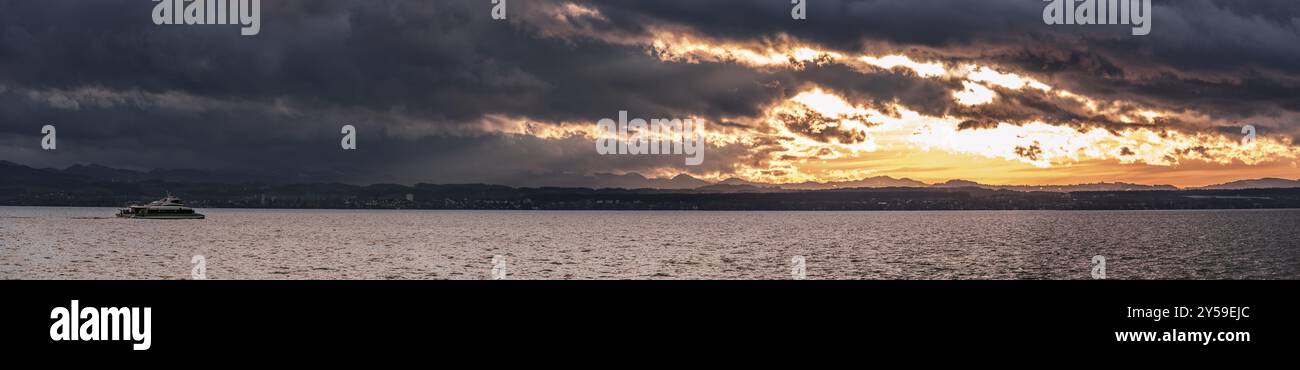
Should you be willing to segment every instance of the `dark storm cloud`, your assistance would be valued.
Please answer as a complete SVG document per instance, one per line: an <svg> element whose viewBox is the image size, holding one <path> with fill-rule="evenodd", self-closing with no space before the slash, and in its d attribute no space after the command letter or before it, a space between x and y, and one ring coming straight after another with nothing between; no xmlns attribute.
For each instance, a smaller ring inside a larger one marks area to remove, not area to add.
<svg viewBox="0 0 1300 370"><path fill-rule="evenodd" d="M645 170L669 160L656 158L602 158L596 163L581 163L593 150L564 145L554 162L525 163L500 157L536 155L538 142L501 147L498 155L444 149L473 147L470 139L435 141L393 134L399 125L427 126L413 130L438 135L467 132L486 114L500 114L544 121L589 123L625 110L647 117L698 116L718 120L725 116L753 116L761 104L776 98L783 92L761 84L770 77L743 67L721 64L661 63L640 47L540 37L525 25L490 21L484 1L264 1L262 34L246 38L221 27L154 26L149 20L151 1L50 1L0 3L0 84L5 89L2 133L24 136L44 123L56 123L69 151L85 150L79 161L101 161L123 166L276 167L362 168L384 163L430 162L429 158L491 159L455 172L428 168L429 180L453 181L489 176L479 172ZM337 146L341 124L357 125L368 150L344 154ZM521 18L533 7L514 3L511 10ZM64 155L35 162L63 163L73 156ZM20 148L6 147L12 159Z"/></svg>
<svg viewBox="0 0 1300 370"><path fill-rule="evenodd" d="M993 61L1057 86L1103 99L1134 102L1175 111L1194 109L1228 117L1294 117L1300 110L1300 1L1157 1L1151 35L1131 38L1127 26L1085 28L1045 26L1041 21L1042 2L1031 0L975 1L903 0L882 1L810 0L808 21L791 21L788 0L745 0L577 1L600 12L604 18L555 19L562 0L511 1L508 21L491 21L488 0L409 1L263 0L262 31L257 37L241 37L236 29L210 26L155 26L150 20L151 0L87 1L0 1L0 159L46 165L92 162L135 168L170 167L237 168L273 171L293 168L353 181L449 182L488 181L527 183L529 173L643 171L681 163L679 157L596 157L591 143L577 138L545 139L485 132L478 124L487 114L586 125L626 110L639 117L701 117L721 125L742 125L725 119L761 116L763 108L816 84L856 102L887 111L892 102L927 115L961 117L965 129L989 127L990 122L1044 119L1057 124L1119 126L1113 119L1086 115L1074 104L1031 91L998 90L1002 97L986 107L960 107L950 97L961 83L891 71L865 74L840 65L809 66L802 69L761 70L728 63L665 63L634 42L612 41L646 35L652 26L677 26L717 40L755 40L785 34L832 49L874 53L905 52L931 61ZM759 163L772 148L760 142L751 147L710 147L704 167L683 170L728 172L737 163ZM57 124L62 142L58 154L35 151L40 125ZM362 151L344 152L337 147L343 123L359 127ZM1281 133L1300 134L1295 122L1278 122L1269 127ZM826 132L844 142L861 140L850 133Z"/></svg>
<svg viewBox="0 0 1300 370"><path fill-rule="evenodd" d="M827 65L807 68L792 74L800 81L810 82L834 92L857 104L867 105L886 113L890 112L893 103L901 104L909 109L931 116L942 116L955 107L951 94L953 90L959 90L961 86L960 82L952 80L930 79L920 79L913 74L899 69L870 74L861 74L841 65ZM790 91L790 96L798 91Z"/></svg>
<svg viewBox="0 0 1300 370"><path fill-rule="evenodd" d="M1090 114L1083 104L1075 100L1064 98L1039 90L1032 89L1014 90L998 87L992 87L999 94L991 103L972 106L953 105L948 113L954 116L968 119L961 124L962 129L996 127L996 122L1005 122L1015 124L1024 124L1036 121L1080 128L1099 126L1114 131L1135 125L1121 122L1099 114Z"/></svg>
<svg viewBox="0 0 1300 370"><path fill-rule="evenodd" d="M853 144L862 142L866 140L866 133L859 130L835 126L840 117L833 118L811 111L807 111L799 114L780 113L777 118L791 131L821 142L837 142L845 144ZM842 119L855 119L864 120L864 118L844 117Z"/></svg>
<svg viewBox="0 0 1300 370"><path fill-rule="evenodd" d="M948 1L936 0L839 0L809 1L808 21L791 21L787 1L712 1L666 0L593 2L628 24L651 24L664 21L688 24L714 37L747 39L784 33L831 48L875 52L905 51L943 61L982 60L1013 66L1062 88L1111 100L1138 101L1171 110L1191 107L1229 117L1276 116L1282 111L1300 112L1300 2L1290 0L1237 1L1229 0L1154 1L1153 31L1148 36L1129 36L1130 26L1049 26L1040 21L1044 2L1031 0Z"/></svg>
<svg viewBox="0 0 1300 370"><path fill-rule="evenodd" d="M512 113L542 119L587 119L619 107L658 115L682 112L725 114L728 107L744 112L753 108L727 102L759 94L755 72L730 66L661 64L636 48L587 42L575 44L533 36L510 24L487 20L484 3L475 1L264 2L265 30L259 37L243 38L221 28L156 26L148 21L149 1L92 2L56 1L8 4L3 14L6 33L0 52L3 79L13 86L72 88L89 85L117 90L180 91L209 97L256 100L292 99L311 104L352 106L380 110L400 107L404 112L428 118L463 122L486 112ZM43 21L47 14L70 15L72 19Z"/></svg>

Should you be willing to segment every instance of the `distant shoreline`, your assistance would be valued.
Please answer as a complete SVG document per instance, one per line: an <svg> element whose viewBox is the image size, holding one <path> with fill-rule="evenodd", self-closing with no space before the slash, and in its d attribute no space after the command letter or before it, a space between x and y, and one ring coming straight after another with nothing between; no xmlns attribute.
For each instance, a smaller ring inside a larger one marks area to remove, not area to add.
<svg viewBox="0 0 1300 370"><path fill-rule="evenodd" d="M196 208L231 209L408 209L431 210L615 210L619 211L688 210L711 211L947 211L970 210L1170 210L1193 209L1281 209L1300 208L1300 181L1280 179L1261 179L1222 185L1232 188L1179 189L1169 186L1150 186L1118 183L1059 186L995 186L955 180L940 184L925 184L911 180L878 177L852 182L819 185L832 188L803 189L727 181L711 183L681 175L673 179L674 187L644 187L629 185L605 187L519 187L485 184L388 184L354 185L340 183L256 181L257 177L202 171L128 171L99 166L75 166L62 170L32 168L0 160L0 205L15 206L114 207L147 203L171 193L185 200L185 205ZM645 177L625 175L609 178L645 185Z"/></svg>
<svg viewBox="0 0 1300 370"><path fill-rule="evenodd" d="M127 204L143 202L166 190L183 197L191 207L221 209L340 209L490 210L723 211L844 211L1079 210L1300 209L1300 189L1189 190L1055 192L1027 192L978 188L869 188L834 190L714 192L651 189L517 188L489 185L345 186L334 184L269 186L143 183L128 184L118 191L95 187L54 191L0 190L0 206L120 207Z"/></svg>
<svg viewBox="0 0 1300 370"><path fill-rule="evenodd" d="M826 212L839 213L871 212L910 213L939 212L1117 212L1159 212L1192 211L1212 212L1221 211L1300 211L1300 207L1290 208L1195 208L1173 209L963 209L941 210L745 210L649 210L626 209L624 210L612 209L442 209L380 208L264 208L199 207L195 210L298 211L380 211L455 212L534 212L538 213L599 212L636 213L671 212L732 213L799 213L803 212L818 213ZM93 208L98 209L113 210L121 207L103 206L53 206L7 205L0 204L0 208L36 208L59 209ZM86 218L89 219L119 219L112 216ZM13 218L32 218L30 217L18 217L0 216L0 219Z"/></svg>

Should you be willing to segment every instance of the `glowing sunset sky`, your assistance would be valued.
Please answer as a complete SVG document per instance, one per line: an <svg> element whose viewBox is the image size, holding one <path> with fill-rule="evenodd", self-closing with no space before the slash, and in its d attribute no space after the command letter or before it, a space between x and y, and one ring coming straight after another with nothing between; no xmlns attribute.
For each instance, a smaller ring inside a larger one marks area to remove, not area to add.
<svg viewBox="0 0 1300 370"><path fill-rule="evenodd" d="M149 20L150 1L93 2L57 1L5 3L0 14L0 158L24 164L57 167L86 162L133 169L174 168L309 172L320 179L361 183L491 183L536 186L555 176L629 172L665 177L684 174L715 181L731 178L773 183L845 181L883 175L935 183L958 178L990 184L1067 184L1109 182L1198 186L1265 177L1300 178L1300 25L1300 1L1156 1L1150 35L1132 36L1128 26L1044 25L1039 1L892 1L810 0L808 20L791 20L789 1L586 1L536 0L511 2L507 20L490 19L490 1L263 1L262 33L249 39L223 28L154 26ZM706 122L707 151L702 166L684 166L680 157L596 155L595 121L625 112L644 118L695 118ZM59 125L62 151L56 156L41 152L31 137L47 122ZM356 125L362 151L337 151L339 125ZM48 27L56 15L65 18L81 27ZM1254 142L1242 142L1245 124L1257 128Z"/></svg>

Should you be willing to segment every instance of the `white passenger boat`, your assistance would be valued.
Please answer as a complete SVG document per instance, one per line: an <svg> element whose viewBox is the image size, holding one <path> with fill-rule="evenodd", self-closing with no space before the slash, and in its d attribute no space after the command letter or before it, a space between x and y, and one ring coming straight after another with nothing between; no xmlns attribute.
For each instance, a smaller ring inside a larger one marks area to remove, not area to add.
<svg viewBox="0 0 1300 370"><path fill-rule="evenodd" d="M182 200L169 194L165 198L150 203L146 205L133 205L119 211L116 216L122 218L153 219L204 219L205 216L196 212L191 208L185 207Z"/></svg>

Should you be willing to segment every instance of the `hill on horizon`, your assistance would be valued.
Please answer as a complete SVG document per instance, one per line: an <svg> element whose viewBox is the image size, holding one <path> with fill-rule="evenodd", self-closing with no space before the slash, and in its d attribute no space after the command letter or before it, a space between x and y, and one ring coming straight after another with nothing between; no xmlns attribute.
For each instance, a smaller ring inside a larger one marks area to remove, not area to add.
<svg viewBox="0 0 1300 370"><path fill-rule="evenodd" d="M957 179L931 184L907 178L896 178L889 176L875 176L851 181L784 183L764 183L735 178L714 182L697 178L688 174L679 174L670 178L650 178L635 172L622 174L599 173L590 175L562 174L543 174L532 177L533 184L492 184L515 187L561 187L603 189L632 189L699 190L709 192L752 192L870 188L974 188L1028 192L1127 191L1175 190L1229 190L1285 188L1300 188L1300 179L1294 180L1275 178L1247 179L1200 187L1179 188L1171 185L1148 185L1119 182L1060 185L989 185L967 180ZM79 179L112 182L164 181L186 183L205 183L228 184L251 183L283 184L294 183L331 183L322 174L260 174L218 170L162 169L143 171L116 168L95 164L76 164L63 169L47 168L34 168L0 159L0 174L8 181L22 180L48 184Z"/></svg>

